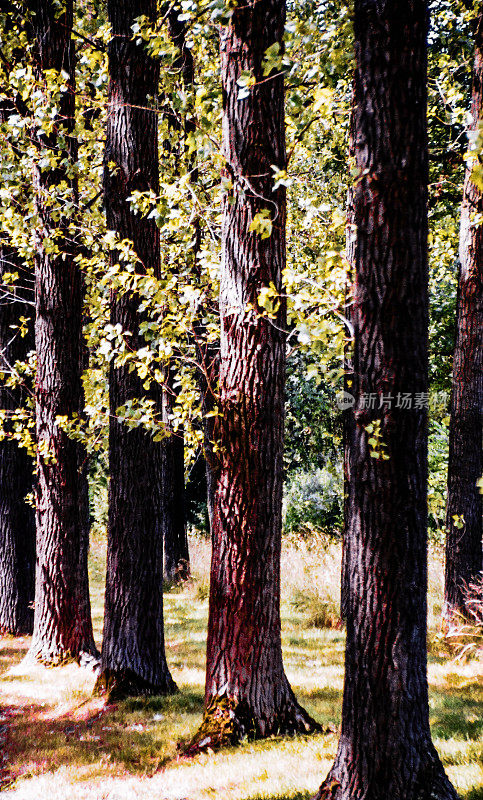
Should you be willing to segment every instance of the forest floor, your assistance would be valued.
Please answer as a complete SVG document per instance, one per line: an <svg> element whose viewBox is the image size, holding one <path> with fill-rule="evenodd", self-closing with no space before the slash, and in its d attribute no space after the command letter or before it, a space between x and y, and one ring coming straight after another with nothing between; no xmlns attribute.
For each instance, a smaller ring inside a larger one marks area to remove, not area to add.
<svg viewBox="0 0 483 800"><path fill-rule="evenodd" d="M282 621L285 668L296 694L307 710L333 732L307 737L275 737L263 742L244 742L239 748L187 758L179 755L178 745L196 732L202 713L209 563L209 543L196 536L191 543L193 582L165 593L166 646L169 665L180 691L175 697L128 701L107 706L91 695L95 677L91 670L72 665L51 669L22 663L29 646L28 638L5 638L0 641L0 785L4 796L25 800L208 800L309 800L325 776L336 751L343 682L344 634L337 622L339 548L319 540L284 543ZM434 740L448 774L463 800L483 800L483 665L475 659L455 661L438 632L442 583L441 557L438 551L432 551L430 564L429 621L430 627L429 670L431 723ZM93 542L90 567L94 626L98 644L101 636L105 548L101 539Z"/></svg>

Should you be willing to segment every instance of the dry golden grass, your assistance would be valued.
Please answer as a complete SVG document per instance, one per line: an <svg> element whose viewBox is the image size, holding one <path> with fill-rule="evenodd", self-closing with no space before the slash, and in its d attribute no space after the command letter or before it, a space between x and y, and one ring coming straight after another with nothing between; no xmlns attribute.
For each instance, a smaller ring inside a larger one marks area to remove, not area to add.
<svg viewBox="0 0 483 800"><path fill-rule="evenodd" d="M133 700L107 707L91 696L95 675L74 665L50 669L22 662L29 639L4 638L0 650L1 725L7 725L6 766L3 773L5 796L23 800L148 800L210 800L309 800L329 768L337 746L337 734L272 739L264 742L245 743L239 749L187 759L178 757L176 744L194 733L201 719L204 675L209 549L206 541L196 537L191 543L194 582L171 591L165 597L166 634L168 661L181 692L176 697ZM314 627L314 614L320 606L337 606L339 591L338 572L341 558L337 545L317 541L285 542L283 554L283 642L286 671L302 704L324 724L339 724L343 680L344 630ZM429 676L431 692L430 711L434 737L449 774L464 800L483 800L482 733L483 685L479 662L453 663L438 648L437 638L430 654ZM104 550L101 538L92 544L91 565L93 613L98 643L101 636ZM438 553L431 558L429 608L433 632L437 632L441 592L441 564Z"/></svg>

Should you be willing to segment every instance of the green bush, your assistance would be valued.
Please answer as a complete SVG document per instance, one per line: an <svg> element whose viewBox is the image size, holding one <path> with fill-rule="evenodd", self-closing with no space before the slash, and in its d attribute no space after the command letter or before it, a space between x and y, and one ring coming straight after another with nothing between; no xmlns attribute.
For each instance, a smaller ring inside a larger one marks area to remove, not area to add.
<svg viewBox="0 0 483 800"><path fill-rule="evenodd" d="M284 507L284 531L288 533L298 533L318 529L330 534L338 535L343 522L343 488L342 469L341 465L333 470L325 467L309 471L297 471L290 476L285 488Z"/></svg>

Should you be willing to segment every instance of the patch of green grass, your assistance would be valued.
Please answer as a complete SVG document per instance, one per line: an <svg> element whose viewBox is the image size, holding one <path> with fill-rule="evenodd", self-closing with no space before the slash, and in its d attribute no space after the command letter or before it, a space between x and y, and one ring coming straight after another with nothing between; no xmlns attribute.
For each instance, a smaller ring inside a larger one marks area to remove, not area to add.
<svg viewBox="0 0 483 800"><path fill-rule="evenodd" d="M208 543L197 542L193 558L194 582L170 589L165 596L165 624L167 659L181 693L169 697L133 698L107 708L91 696L95 675L74 665L49 670L23 667L20 663L30 640L5 637L0 650L0 683L3 704L9 707L8 765L18 800L41 797L48 791L49 800L92 800L129 796L140 800L188 798L192 800L310 800L328 772L336 752L342 700L345 638L344 631L308 626L306 609L292 605L294 591L302 592L318 582L318 596L322 596L325 571L338 568L338 557L333 548L324 552L322 568L307 545L283 554L282 642L286 672L298 699L311 715L335 732L307 737L276 737L190 758L181 757L176 745L191 738L202 720L208 603L205 592L197 587L206 586L209 563ZM482 747L483 689L475 661L455 664L437 652L430 660L430 716L435 743L462 800L483 800L483 762ZM101 640L105 545L101 539L92 543L90 566L94 625L97 644ZM439 557L432 565L432 607L438 607L441 564ZM338 596L337 578L332 574L327 577L331 597Z"/></svg>

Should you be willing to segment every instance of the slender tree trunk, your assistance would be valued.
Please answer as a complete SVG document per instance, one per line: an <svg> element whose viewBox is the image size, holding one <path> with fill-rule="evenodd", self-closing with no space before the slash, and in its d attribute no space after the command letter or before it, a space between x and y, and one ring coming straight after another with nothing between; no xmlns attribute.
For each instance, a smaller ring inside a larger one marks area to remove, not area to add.
<svg viewBox="0 0 483 800"><path fill-rule="evenodd" d="M40 82L45 84L46 100L49 92L48 81L54 77L46 72L66 73L68 89L60 94L58 113L52 133L38 135L39 150L50 157L57 157L57 164L50 168L35 167L34 176L39 223L37 251L35 260L36 304L35 336L37 353L36 416L38 450L37 525L37 557L34 631L30 654L46 664L57 663L70 658L79 659L84 652L95 654L88 590L84 521L82 511L86 477L78 471L79 447L58 424L57 417L64 416L70 419L82 412L82 282L80 270L75 261L77 246L72 229L75 221L71 215L57 217L57 208L51 205L52 196L68 186L69 200L78 203L77 183L72 167L76 159L76 143L72 136L75 110L75 50L71 36L73 12L71 0L61 14L52 0L41 0L32 4L37 75Z"/></svg>
<svg viewBox="0 0 483 800"><path fill-rule="evenodd" d="M215 441L215 417L212 415L216 406L216 398L215 394L219 379L219 345L213 345L206 342L206 329L200 333L200 340L205 343L197 350L201 368L199 381L203 420L203 451L205 463L207 509L210 532L213 532L214 505L215 491L220 465L216 452Z"/></svg>
<svg viewBox="0 0 483 800"><path fill-rule="evenodd" d="M354 195L352 184L347 193L346 252L348 271L345 295L345 315L347 323L346 339L344 349L344 367L343 428L344 506L344 516L342 538L341 589L340 601L341 618L345 619L348 600L349 583L348 568L351 559L349 554L350 540L348 535L350 516L351 454L352 450L352 438L355 426L353 403L354 393L353 362L352 307L352 290L354 278L356 236L354 222ZM349 150L349 163L352 164L354 157L354 92L353 90Z"/></svg>
<svg viewBox="0 0 483 800"><path fill-rule="evenodd" d="M220 450L220 467L215 491L204 721L194 745L211 747L238 740L241 735L261 737L278 732L314 731L316 724L298 704L286 678L282 662L280 608L280 568L283 453L285 344L285 308L282 302L273 320L267 317L258 305L259 290L273 282L279 291L285 260L285 196L283 188L274 190L272 164L284 170L286 163L284 132L284 87L281 72L263 76L262 60L269 45L282 42L285 17L284 3L277 0L251 0L235 9L229 24L221 29L221 61L224 102L223 136L227 175L233 182L232 195L225 200L222 238L220 394L220 411L216 440ZM270 215L273 227L268 239L253 230L261 212ZM257 80L245 98L239 99L238 79L245 70Z"/></svg>
<svg viewBox="0 0 483 800"><path fill-rule="evenodd" d="M202 320L207 310L200 308L195 328L197 343L197 357L200 364L199 381L203 419L203 446L205 462L207 493L207 507L210 529L212 528L214 495L216 479L217 463L214 451L214 418L210 415L215 405L214 389L218 382L218 364L219 346L207 342L207 329ZM180 9L176 5L170 12L168 18L170 38L179 49L179 59L174 64L180 69L184 86L189 90L193 89L195 78L195 66L192 51L186 44L186 23L179 19ZM201 244L201 228L197 217L193 223L193 244L191 256L195 274L200 276L197 258ZM185 116L184 123L185 136L195 131L194 115L188 112ZM190 182L196 185L198 178L195 155L189 160Z"/></svg>
<svg viewBox="0 0 483 800"><path fill-rule="evenodd" d="M33 490L33 463L26 450L19 447L16 441L5 437L0 443L0 631L16 635L31 634L33 627L33 611L35 564L35 514L33 509L26 501L26 495ZM25 406L27 392L20 386L10 387L5 385L11 374L16 361L24 361L29 351L34 350L33 322L34 309L23 300L18 290L14 299L9 296L12 287L2 287L4 273L18 271L22 276L22 267L17 254L4 238L0 238L0 372L4 375L0 384L0 409L8 413ZM13 328L20 325L21 316L29 319L26 336ZM7 420L5 427L7 431L10 427Z"/></svg>
<svg viewBox="0 0 483 800"><path fill-rule="evenodd" d="M189 577L190 569L189 552L186 523L185 492L184 459L184 440L183 431L179 429L163 441L162 480L162 527L164 546L164 577L170 581L181 581ZM171 428L170 414L173 408L174 392L172 385L172 381L168 379L168 386L163 393L163 415L167 429Z"/></svg>
<svg viewBox="0 0 483 800"><path fill-rule="evenodd" d="M483 213L483 194L471 179L472 165L469 161L466 169L461 217L459 257L460 265L458 289L456 342L454 354L449 446L446 555L444 617L449 621L455 611L464 612L464 587L477 577L483 567L482 558L483 511L482 498L476 483L483 473L482 425L483 417L483 226L473 220ZM475 48L470 132L477 132L482 124L483 94L483 12L481 6L475 33Z"/></svg>
<svg viewBox="0 0 483 800"><path fill-rule="evenodd" d="M162 466L163 443L154 441L143 428L129 429L117 420L117 409L128 401L146 397L141 379L126 366L112 364L110 372L110 401L109 466L110 472L107 569L104 632L101 672L96 688L106 690L111 697L129 694L161 694L176 691L167 666L164 643L163 608ZM156 103L159 73L159 63L149 56L144 45L134 43L131 27L136 17L145 16L154 23L156 16L156 0L130 0L121 5L115 0L108 0L108 11L112 32L109 48L109 108L105 160L104 187L108 229L132 241L140 262L135 266L139 271L151 266L158 278L160 269L159 233L154 221L134 214L127 199L135 190L159 192L157 114ZM138 309L141 299L130 293L113 292L111 299L111 322L130 334L125 338L130 349L139 350L145 343L139 331L141 317ZM154 388L149 395L161 413L161 392Z"/></svg>
<svg viewBox="0 0 483 800"><path fill-rule="evenodd" d="M163 442L163 511L164 575L168 581L179 581L189 577L190 571L189 551L186 524L186 509L184 467L184 438L183 431L179 429ZM191 89L194 82L194 62L191 49L186 46L186 22L178 20L182 9L177 3L163 8L163 14L167 13L169 37L178 51L178 57L174 60L173 69L179 70L184 88ZM167 118L169 132L177 131L178 139L178 146L175 150L176 155L175 169L179 171L181 164L181 147L183 136L188 131L189 123L186 116L183 124L173 109L169 107ZM163 395L164 419L167 430L171 428L170 416L176 396L172 383L172 369L168 364L167 369L168 379ZM166 143L168 152L172 152L172 144L170 136Z"/></svg>
<svg viewBox="0 0 483 800"><path fill-rule="evenodd" d="M424 401L428 383L427 346L428 316L426 78L427 3L422 0L355 1L355 45L356 59L354 125L355 158L359 176L354 186L354 217L357 233L355 252L355 300L352 316L355 332L354 365L354 430L352 438L349 507L348 593L346 607L347 636L341 736L334 766L317 794L317 800L436 800L456 797L432 744L429 726L426 663L427 506L427 414ZM412 409L401 408L402 393L411 393Z"/></svg>

